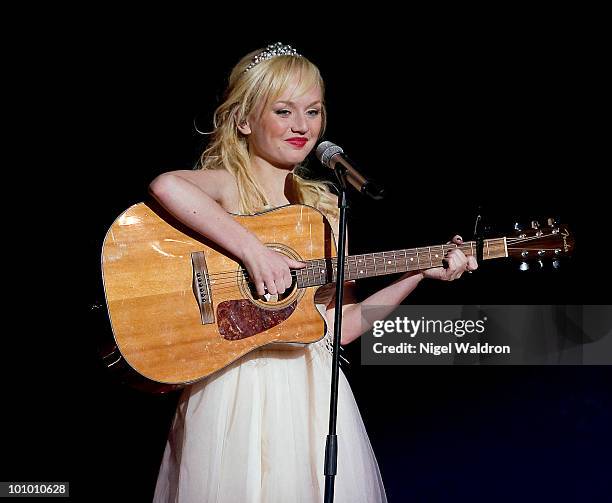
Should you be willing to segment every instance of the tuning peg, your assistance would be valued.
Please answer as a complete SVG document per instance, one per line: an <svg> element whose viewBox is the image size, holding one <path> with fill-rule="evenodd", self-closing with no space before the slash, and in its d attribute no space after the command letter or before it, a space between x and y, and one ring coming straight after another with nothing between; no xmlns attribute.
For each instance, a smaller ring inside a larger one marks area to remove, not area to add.
<svg viewBox="0 0 612 503"><path fill-rule="evenodd" d="M536 264L538 265L540 269L543 269L544 268L544 264L542 260L540 259L538 260L537 260Z"/></svg>
<svg viewBox="0 0 612 503"><path fill-rule="evenodd" d="M558 225L559 223L559 219L556 217L550 217L547 219L548 225L548 226L553 227Z"/></svg>
<svg viewBox="0 0 612 503"><path fill-rule="evenodd" d="M531 220L531 227L534 229L539 229L540 225L538 221L537 220L533 220L532 222Z"/></svg>
<svg viewBox="0 0 612 503"><path fill-rule="evenodd" d="M560 260L556 259L555 258L552 262L552 265L553 269L557 270L561 267L561 263Z"/></svg>
<svg viewBox="0 0 612 503"><path fill-rule="evenodd" d="M520 271L528 271L530 267L528 262L524 261L520 263L519 268Z"/></svg>
<svg viewBox="0 0 612 503"><path fill-rule="evenodd" d="M518 231L522 231L524 228L524 226L519 222L515 222L514 226L514 230Z"/></svg>

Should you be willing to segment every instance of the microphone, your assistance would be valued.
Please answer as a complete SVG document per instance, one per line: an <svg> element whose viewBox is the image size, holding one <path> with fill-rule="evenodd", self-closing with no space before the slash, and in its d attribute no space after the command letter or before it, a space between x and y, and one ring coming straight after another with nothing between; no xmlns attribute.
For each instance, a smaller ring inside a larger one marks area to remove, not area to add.
<svg viewBox="0 0 612 503"><path fill-rule="evenodd" d="M362 176L355 168L353 163L344 153L343 149L329 141L325 141L319 144L315 152L315 156L324 166L334 170L337 163L342 165L345 169L347 180L356 190L374 199L378 200L384 198L384 189L378 185Z"/></svg>

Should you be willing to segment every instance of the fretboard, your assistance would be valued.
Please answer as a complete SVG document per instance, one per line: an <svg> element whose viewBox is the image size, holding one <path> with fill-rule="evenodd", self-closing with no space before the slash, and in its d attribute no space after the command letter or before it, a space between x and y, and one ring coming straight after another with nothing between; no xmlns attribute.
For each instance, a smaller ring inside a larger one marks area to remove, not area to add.
<svg viewBox="0 0 612 503"><path fill-rule="evenodd" d="M345 259L345 280L351 280L433 268L442 266L444 257L448 251L458 248L467 256L476 255L477 251L475 240L458 246L454 244L449 244L390 251L348 256ZM336 282L337 257L324 259L317 259L306 261L307 267L295 270L297 279L297 286L301 288ZM483 260L508 257L506 237L484 240L483 249Z"/></svg>

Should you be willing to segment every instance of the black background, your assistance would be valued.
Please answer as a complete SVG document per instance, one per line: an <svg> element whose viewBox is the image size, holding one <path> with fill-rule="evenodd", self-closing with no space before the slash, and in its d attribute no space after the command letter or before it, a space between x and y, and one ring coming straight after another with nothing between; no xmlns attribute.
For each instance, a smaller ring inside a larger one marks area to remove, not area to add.
<svg viewBox="0 0 612 503"><path fill-rule="evenodd" d="M356 30L324 36L320 23L284 24L247 33L233 25L213 31L198 19L151 21L146 17L90 16L36 48L36 64L25 58L21 64L34 74L27 82L26 147L21 153L25 186L35 186L36 195L19 212L31 274L18 273L17 305L26 312L26 328L4 348L12 365L6 367L5 480L68 480L75 500L150 501L177 395L146 395L108 380L97 354L97 341L111 332L104 310L91 307L104 302L100 273L100 251L106 230L125 208L147 198L147 184L161 172L191 167L205 143L192 126L195 117L201 129L209 129L230 69L244 53L278 40L292 44L319 66L325 80L329 123L325 137L338 144L389 191L385 202L370 202L353 195L350 228L350 253L441 243L457 232L469 240L478 206L502 233L517 219L527 222L535 217L560 216L573 230L577 239L576 255L558 272L521 273L506 261L481 265L479 273L452 283L424 282L406 302L453 304L609 304L609 238L605 230L608 190L602 174L605 166L597 152L602 143L604 68L599 55L600 35L577 22L504 25L498 18L450 29L432 17L417 31L418 20L376 26L378 33ZM554 498L559 501L601 500L609 488L612 405L609 367L360 367L358 341L346 348L352 365L346 369L376 453L390 501L446 501L452 497L477 501ZM389 278L361 282L363 296L388 282Z"/></svg>

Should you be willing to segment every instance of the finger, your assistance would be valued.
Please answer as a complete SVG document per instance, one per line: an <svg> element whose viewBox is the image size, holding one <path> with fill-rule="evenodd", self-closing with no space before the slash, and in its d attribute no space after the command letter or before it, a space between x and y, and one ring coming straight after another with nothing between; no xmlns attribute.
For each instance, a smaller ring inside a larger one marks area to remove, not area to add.
<svg viewBox="0 0 612 503"><path fill-rule="evenodd" d="M291 279L291 270L288 268L286 268L279 277L276 278L276 283L279 294L284 293L290 286L292 282Z"/></svg>
<svg viewBox="0 0 612 503"><path fill-rule="evenodd" d="M449 271L451 275L451 280L457 279L465 270L465 265L467 261L462 255L461 253L454 253L450 259L450 264Z"/></svg>
<svg viewBox="0 0 612 503"><path fill-rule="evenodd" d="M453 257L457 259L462 263L467 261L467 257L460 248L456 248L451 250L450 249L447 253L448 258L449 257Z"/></svg>
<svg viewBox="0 0 612 503"><path fill-rule="evenodd" d="M261 275L254 273L251 276L250 281L253 285L257 293L257 295L262 296L265 294L265 286L264 281Z"/></svg>
<svg viewBox="0 0 612 503"><path fill-rule="evenodd" d="M300 269L306 267L307 263L297 261L293 259L286 257L284 257L287 264L290 268L296 269Z"/></svg>
<svg viewBox="0 0 612 503"><path fill-rule="evenodd" d="M291 277L291 271L288 266L284 267L275 274L274 277L275 284L277 288L277 293L280 294L284 293L286 289L292 284Z"/></svg>
<svg viewBox="0 0 612 503"><path fill-rule="evenodd" d="M470 256L469 258L468 256L467 269L470 272L475 270L478 268L478 264L476 258L472 256Z"/></svg>
<svg viewBox="0 0 612 503"><path fill-rule="evenodd" d="M266 275L265 277L264 275L264 281L266 289L269 294L275 295L277 294L277 290L274 278L270 275Z"/></svg>
<svg viewBox="0 0 612 503"><path fill-rule="evenodd" d="M449 266L451 266L451 269L455 269L461 262L461 258L463 255L461 251L457 249L449 250L446 254L446 258L449 262Z"/></svg>
<svg viewBox="0 0 612 503"><path fill-rule="evenodd" d="M284 293L286 289L284 279L282 278L275 280L275 284L277 291L278 294L280 294Z"/></svg>
<svg viewBox="0 0 612 503"><path fill-rule="evenodd" d="M288 288L292 285L293 281L293 278L290 271L287 271L283 278L286 288Z"/></svg>
<svg viewBox="0 0 612 503"><path fill-rule="evenodd" d="M460 262L455 261L452 266L451 271L451 279L452 281L458 279L464 271L464 268Z"/></svg>
<svg viewBox="0 0 612 503"><path fill-rule="evenodd" d="M450 273L453 273L457 269L461 267L461 257L463 256L462 252L456 249L448 251L446 255L446 259L448 263L448 268Z"/></svg>

